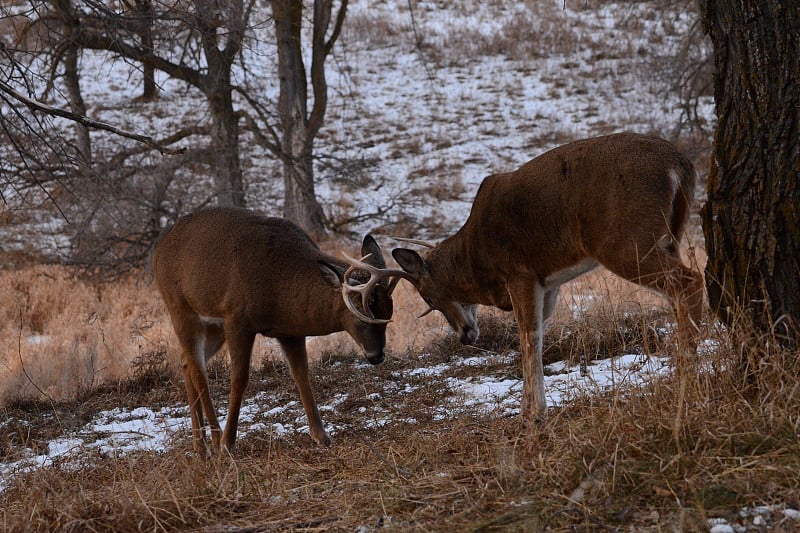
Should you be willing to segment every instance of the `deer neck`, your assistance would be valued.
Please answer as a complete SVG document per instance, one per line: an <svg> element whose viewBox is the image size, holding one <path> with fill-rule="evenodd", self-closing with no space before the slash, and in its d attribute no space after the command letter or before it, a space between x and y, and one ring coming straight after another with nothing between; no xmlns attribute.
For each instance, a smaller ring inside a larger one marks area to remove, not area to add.
<svg viewBox="0 0 800 533"><path fill-rule="evenodd" d="M485 293L481 281L476 275L478 271L468 250L467 241L464 237L463 232L459 232L443 241L429 253L428 262L432 269L431 275L437 285L448 287L451 299L466 304L492 304L491 300Z"/></svg>

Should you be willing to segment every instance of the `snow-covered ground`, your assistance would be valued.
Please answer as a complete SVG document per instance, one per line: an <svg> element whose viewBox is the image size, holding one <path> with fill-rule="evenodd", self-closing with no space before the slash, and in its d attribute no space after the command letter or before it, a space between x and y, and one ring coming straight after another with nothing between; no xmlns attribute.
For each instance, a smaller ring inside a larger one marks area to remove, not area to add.
<svg viewBox="0 0 800 533"><path fill-rule="evenodd" d="M75 432L50 441L47 445L47 452L38 454L29 449L25 458L0 464L0 489L5 488L15 474L56 464L63 466L92 454L119 457L134 451L163 451L171 446L175 438L186 437L191 427L188 409L184 404L155 409L145 406L129 409L116 408L98 413L93 420ZM416 390L415 379L424 376L443 376L449 393L448 399L434 408L433 419L451 419L467 413L493 413L501 416L518 414L522 382L505 376L489 374L471 378L446 377L460 365L477 369L493 364L511 363L511 355L488 354L458 360L454 363L418 368L401 374L396 372L385 383L381 396L403 396ZM558 406L578 395L617 390L646 383L670 371L667 358L628 354L617 358L595 361L587 367L587 375L581 375L579 367L557 362L545 368L548 406ZM249 434L266 433L272 438L279 438L290 432L308 433L307 421L299 400L283 402L266 392L260 392L244 401L239 420L239 439L247 439ZM366 427L393 424L415 424L414 420L373 403L370 408L359 408L363 419L358 422ZM319 407L323 417L348 398L344 394ZM328 425L327 429L333 438L344 428ZM220 423L224 425L227 413L222 407ZM364 362L354 366L370 368Z"/></svg>
<svg viewBox="0 0 800 533"><path fill-rule="evenodd" d="M98 413L94 419L78 430L51 440L42 454L28 449L22 458L0 464L0 491L4 490L18 474L46 467L79 468L96 456L119 457L135 451L164 452L178 440L186 442L192 425L185 404L154 409L144 406L128 409L116 408ZM487 353L444 364L422 367L401 373L395 371L382 383L383 391L370 393L366 399L400 397L415 392L419 378L444 378L447 392L440 404L430 408L432 419L450 420L469 415L513 416L518 413L522 385L520 380L489 371L489 367L506 367L514 356ZM578 366L559 362L546 366L545 377L548 406L558 406L581 395L627 391L667 375L672 370L668 358L638 354L626 354L619 357L591 362L583 374ZM290 433L309 433L306 418L299 400L283 401L266 392L260 392L245 400L239 419L239 438L279 439ZM739 523L720 518L709 519L708 526L711 533L737 533L750 531L744 523L766 530L770 517L781 516L800 528L800 511L784 506L774 505L742 508L739 512ZM382 406L380 402L368 402L358 409L357 429L395 425L415 425L416 420ZM343 394L319 406L323 418L349 398ZM475 370L486 369L467 378L448 376L463 365ZM334 439L348 427L326 424L326 428ZM705 343L698 351L700 355L713 348L713 343ZM368 364L355 362L356 370L367 370ZM227 413L222 407L220 423L224 425Z"/></svg>
<svg viewBox="0 0 800 533"><path fill-rule="evenodd" d="M406 0L354 0L350 5L346 30L328 65L331 99L327 119L316 146L317 152L343 159L372 161L366 186L357 187L321 169L316 191L331 217L373 212L403 197L382 219L367 220L353 229L363 232L404 217L414 221L414 231L420 238L440 238L455 231L465 219L478 185L487 174L513 169L546 150L573 139L625 130L672 136L684 110L658 66L660 58L675 54L693 21L689 12L663 12L652 2L596 2L552 0L521 2L415 2L414 24ZM162 451L186 436L191 424L184 404L155 409L145 406L104 411L79 430L48 442L46 454L27 449L16 461L0 464L0 491L18 474L42 467L80 465L88 456L120 456L135 451ZM94 51L81 55L82 85L90 116L156 138L180 125L205 124L208 118L201 96L159 74L160 98L154 103L136 103L138 68ZM509 356L486 354L444 365L418 368L385 382L384 395L401 396L415 392L414 380L426 376L443 378L449 396L433 410L432 417L453 418L465 413L489 412L501 416L518 413L522 382L494 372L467 379L451 375L459 365L490 366ZM592 362L586 374L562 362L548 365L546 383L549 406L558 406L579 395L635 387L671 372L667 359L622 353L616 358ZM275 438L309 430L299 400L282 401L264 392L247 399L241 413L239 438ZM253 144L243 146L243 161L250 205L276 215L280 212L281 186L278 163ZM274 59L254 45L244 52L248 70L237 70L235 81L252 88L263 80L274 81ZM373 402L359 408L361 427L416 423ZM256 42L267 42L268 17L252 24ZM701 99L698 111L708 124L714 123L712 99ZM708 525L716 533L740 530L738 525L715 520ZM319 406L323 417L349 398L343 395ZM275 88L264 81L259 90L265 99L275 99ZM755 525L763 508L742 509ZM786 517L800 521L797 511L785 509ZM332 436L346 428L327 425ZM95 140L109 139L105 134L93 134ZM423 37L418 50L415 34Z"/></svg>
<svg viewBox="0 0 800 533"><path fill-rule="evenodd" d="M512 170L545 151L573 139L625 130L674 136L685 110L671 86L669 70L662 65L680 51L694 15L683 11L665 11L654 2L595 2L551 0L532 2L414 2L413 27L409 3L403 0L351 1L344 33L327 64L330 100L325 122L315 145L318 163L316 192L332 222L380 211L382 215L348 226L359 233L410 220L420 238L439 238L453 232L465 219L478 184L490 173ZM136 100L142 87L139 67L98 51L84 51L80 58L81 86L90 117L158 139L179 128L208 123L207 104L199 92L158 72L159 100L145 103ZM272 29L269 9L255 10L241 63L234 70L234 81L269 103L277 100L274 54L270 44ZM243 136L242 161L249 205L273 215L282 213L282 186L280 162ZM202 175L179 176L173 186L191 197L204 200ZM333 160L370 162L357 177L342 175L340 167L326 165ZM714 123L712 98L708 95L699 101L698 114L708 124ZM96 148L119 146L121 140L103 132L91 134ZM57 93L52 96L54 105L66 103ZM56 120L68 132L70 124ZM161 156L153 155L148 161L157 162Z"/></svg>

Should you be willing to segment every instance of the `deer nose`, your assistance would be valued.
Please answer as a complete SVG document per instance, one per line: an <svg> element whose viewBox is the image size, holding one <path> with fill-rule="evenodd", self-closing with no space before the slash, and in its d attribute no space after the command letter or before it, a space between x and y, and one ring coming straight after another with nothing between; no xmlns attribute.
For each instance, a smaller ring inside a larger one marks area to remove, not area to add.
<svg viewBox="0 0 800 533"><path fill-rule="evenodd" d="M383 351L379 351L381 352L368 353L367 352L365 356L368 362L373 365L377 365L383 362L385 356Z"/></svg>
<svg viewBox="0 0 800 533"><path fill-rule="evenodd" d="M465 325L461 328L460 341L461 343L467 345L471 345L476 342L479 335L479 331L477 328L470 325Z"/></svg>

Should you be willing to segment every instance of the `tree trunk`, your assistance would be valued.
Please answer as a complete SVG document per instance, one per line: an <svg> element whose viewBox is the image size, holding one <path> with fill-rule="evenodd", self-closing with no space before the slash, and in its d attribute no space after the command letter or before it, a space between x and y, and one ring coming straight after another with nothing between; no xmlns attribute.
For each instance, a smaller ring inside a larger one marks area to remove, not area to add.
<svg viewBox="0 0 800 533"><path fill-rule="evenodd" d="M231 74L233 62L241 47L244 32L243 5L242 0L234 0L223 4L210 0L195 0L195 7L197 15L197 26L200 33L208 70L202 82L202 88L208 99L212 117L211 132L212 168L218 205L245 207L245 198L239 148L239 118L233 109ZM224 35L225 46L220 48L220 33ZM226 31L219 32L220 27Z"/></svg>
<svg viewBox="0 0 800 533"><path fill-rule="evenodd" d="M154 20L154 13L152 0L136 0L136 15L140 19L137 24L142 46L144 50L151 54L153 53L153 33L152 29ZM155 68L152 61L146 60L142 63L143 73L143 88L142 99L146 101L153 101L157 96L157 87L155 81Z"/></svg>
<svg viewBox="0 0 800 533"><path fill-rule="evenodd" d="M284 164L284 217L294 222L316 238L324 233L324 215L315 195L313 168L313 139L315 132L309 131L307 116L307 81L301 46L302 14L302 0L273 0L272 5L278 43L279 73L280 87L278 109L282 129L281 148Z"/></svg>
<svg viewBox="0 0 800 533"><path fill-rule="evenodd" d="M75 36L79 31L78 17L71 0L58 0L55 4L63 23L63 30L64 34L63 41L64 80L68 101L72 112L86 117L87 112L80 86L78 56L80 48L75 42ZM76 122L74 126L76 130L76 148L81 157L77 164L85 176L91 171L92 155L90 134L88 126Z"/></svg>
<svg viewBox="0 0 800 533"><path fill-rule="evenodd" d="M218 205L244 207L246 203L240 159L239 144L239 130L238 119L233 110L231 91L229 85L227 89L221 88L209 97L212 116L211 132L212 166Z"/></svg>
<svg viewBox="0 0 800 533"><path fill-rule="evenodd" d="M72 112L84 116L87 114L85 103L82 97L80 86L80 80L78 72L78 47L74 45L68 45L64 53L64 77L69 104ZM79 166L85 174L91 169L92 157L91 142L89 128L82 124L76 122L75 125L78 151L81 157L81 161L79 161Z"/></svg>
<svg viewBox="0 0 800 533"><path fill-rule="evenodd" d="M774 333L781 342L791 345L796 342L800 320L800 67L800 2L796 0L702 0L703 22L713 44L715 56L715 100L718 123L708 184L708 201L703 210L703 225L708 254L706 281L711 307L725 323L731 324L739 320L756 335Z"/></svg>

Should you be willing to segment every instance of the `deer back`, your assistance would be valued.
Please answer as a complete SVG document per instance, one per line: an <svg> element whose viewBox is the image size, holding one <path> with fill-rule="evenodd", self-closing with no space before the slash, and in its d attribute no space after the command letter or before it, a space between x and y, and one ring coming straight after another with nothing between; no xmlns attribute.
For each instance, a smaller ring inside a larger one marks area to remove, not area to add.
<svg viewBox="0 0 800 533"><path fill-rule="evenodd" d="M320 270L320 262L326 262L344 271L346 265L319 250L318 246L298 227L284 219L262 216L244 209L218 207L204 210L181 218L158 244L154 257L154 274L168 306L187 306L197 314L208 317L235 317L238 323L249 326L253 331L270 336L322 335L343 329L340 317L346 314L340 291Z"/></svg>
<svg viewBox="0 0 800 533"><path fill-rule="evenodd" d="M693 196L695 173L691 162L666 141L645 135L625 133L577 141L552 150L532 160L515 171L487 177L479 188L468 221L455 237L464 240L463 246L475 275L491 286L490 280L533 270L540 280L589 258L602 263L613 262L621 249L631 249L623 244L633 239L643 255L663 238L677 242L684 225Z"/></svg>

